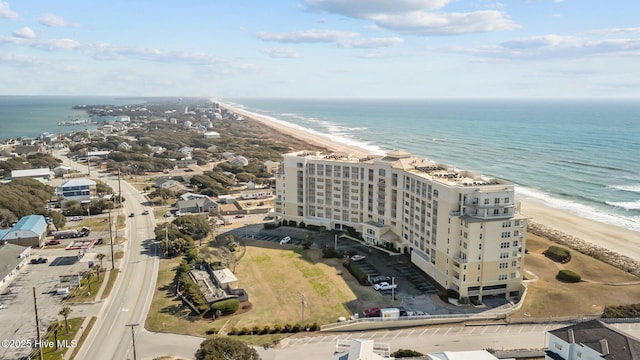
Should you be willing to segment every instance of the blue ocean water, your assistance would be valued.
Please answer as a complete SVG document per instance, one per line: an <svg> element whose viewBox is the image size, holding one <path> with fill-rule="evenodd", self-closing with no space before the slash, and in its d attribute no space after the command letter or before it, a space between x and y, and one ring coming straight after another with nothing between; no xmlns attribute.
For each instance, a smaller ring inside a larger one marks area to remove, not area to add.
<svg viewBox="0 0 640 360"><path fill-rule="evenodd" d="M0 140L23 137L34 138L45 132L54 133L65 133L85 129L85 126L58 126L57 123L76 119L86 120L90 118L85 111L72 109L76 105L120 105L144 103L142 99L105 97L79 97L57 96L0 96Z"/></svg>
<svg viewBox="0 0 640 360"><path fill-rule="evenodd" d="M517 184L517 194L584 217L640 231L640 101L625 99L515 99L502 100L482 99L268 99L234 98L221 101L270 118L289 126L305 129L341 142L366 148L373 153L381 153L389 150L400 149L446 164L511 181Z"/></svg>

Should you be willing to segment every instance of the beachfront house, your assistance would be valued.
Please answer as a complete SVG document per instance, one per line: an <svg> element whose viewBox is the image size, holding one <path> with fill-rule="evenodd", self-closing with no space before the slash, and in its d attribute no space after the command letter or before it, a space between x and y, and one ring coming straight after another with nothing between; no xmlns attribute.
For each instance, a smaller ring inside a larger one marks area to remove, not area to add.
<svg viewBox="0 0 640 360"><path fill-rule="evenodd" d="M298 151L284 155L280 170L276 177L275 214L286 220L356 233L368 244L385 248L392 251L410 254L412 263L444 288L453 290L463 299L479 302L486 296L498 296L513 299L519 298L524 290L522 285L527 219L519 213L519 204L515 200L515 184L503 180L487 178L478 174L427 160L402 151L392 151L384 155L358 157L342 154Z"/></svg>
<svg viewBox="0 0 640 360"><path fill-rule="evenodd" d="M8 231L6 231L0 241L25 247L40 247L44 245L47 232L47 223L45 217L41 215L29 215L23 217Z"/></svg>
<svg viewBox="0 0 640 360"><path fill-rule="evenodd" d="M180 214L189 214L208 213L209 211L217 209L217 203L210 199L210 198L206 196L204 197L199 197L193 198L186 200L181 200L176 202L176 207Z"/></svg>

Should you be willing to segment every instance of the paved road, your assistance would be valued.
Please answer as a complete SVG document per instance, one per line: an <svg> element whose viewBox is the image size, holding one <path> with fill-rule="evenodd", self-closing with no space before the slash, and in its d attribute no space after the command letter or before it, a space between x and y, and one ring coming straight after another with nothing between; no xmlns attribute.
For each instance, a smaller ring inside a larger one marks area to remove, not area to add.
<svg viewBox="0 0 640 360"><path fill-rule="evenodd" d="M133 346L131 328L126 325L133 324L140 324L132 329L137 333L144 327L144 323L153 295L156 282L159 261L158 257L146 250L142 244L143 240L154 239L153 231L155 224L155 220L152 215L141 215L144 208L142 204L146 200L138 191L125 181L121 181L122 194L126 199L124 205L126 213L134 213L135 217L127 217L126 237L128 240L120 274L113 291L101 310L94 328L77 356L78 359L122 359L133 358ZM104 179L116 192L118 188L117 182L113 177Z"/></svg>

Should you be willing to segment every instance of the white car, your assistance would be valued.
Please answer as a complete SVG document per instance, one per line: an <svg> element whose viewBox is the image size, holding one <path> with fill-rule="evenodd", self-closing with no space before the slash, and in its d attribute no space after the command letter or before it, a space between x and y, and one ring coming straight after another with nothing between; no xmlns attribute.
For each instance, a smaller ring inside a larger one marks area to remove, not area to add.
<svg viewBox="0 0 640 360"><path fill-rule="evenodd" d="M280 245L284 245L290 242L291 240L290 236L287 236L283 238L280 241Z"/></svg>
<svg viewBox="0 0 640 360"><path fill-rule="evenodd" d="M4 309L6 306L4 304L0 303L0 309Z"/></svg>
<svg viewBox="0 0 640 360"><path fill-rule="evenodd" d="M382 282L377 284L376 285L375 283L374 288L376 291L387 290L395 289L397 286L397 284L390 284L386 282Z"/></svg>
<svg viewBox="0 0 640 360"><path fill-rule="evenodd" d="M366 257L362 255L353 255L351 258L352 261L360 261L365 259Z"/></svg>

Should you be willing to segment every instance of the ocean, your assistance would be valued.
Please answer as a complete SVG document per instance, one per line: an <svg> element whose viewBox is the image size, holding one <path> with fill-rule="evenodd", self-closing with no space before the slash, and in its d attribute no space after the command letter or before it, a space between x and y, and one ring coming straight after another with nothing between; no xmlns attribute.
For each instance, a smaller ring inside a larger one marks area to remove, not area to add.
<svg viewBox="0 0 640 360"><path fill-rule="evenodd" d="M629 99L355 99L276 99L228 98L220 101L298 128L379 154L390 150L399 149L445 164L514 182L519 198L542 202L550 206L584 217L640 232L640 101Z"/></svg>
<svg viewBox="0 0 640 360"><path fill-rule="evenodd" d="M85 125L75 126L57 126L58 122L63 122L73 120L88 120L90 116L83 110L72 109L76 105L120 105L144 103L141 99L128 98L100 97L38 96L0 96L0 141L8 139L21 138L35 138L46 132L54 134L59 133L66 133L89 128Z"/></svg>
<svg viewBox="0 0 640 360"><path fill-rule="evenodd" d="M507 100L485 99L274 99L228 98L221 101L270 118L275 121L347 144L362 147L374 154L381 154L390 150L401 149L435 161L514 182L519 197L543 202L547 205L585 217L640 232L640 101L628 99L513 99ZM38 136L45 132L64 133L86 128L82 126L58 126L57 122L89 118L84 111L71 109L75 105L119 105L144 103L143 99L104 97L0 96L0 139Z"/></svg>

